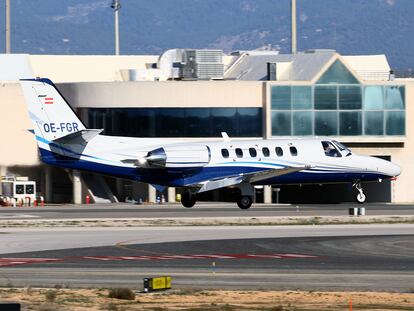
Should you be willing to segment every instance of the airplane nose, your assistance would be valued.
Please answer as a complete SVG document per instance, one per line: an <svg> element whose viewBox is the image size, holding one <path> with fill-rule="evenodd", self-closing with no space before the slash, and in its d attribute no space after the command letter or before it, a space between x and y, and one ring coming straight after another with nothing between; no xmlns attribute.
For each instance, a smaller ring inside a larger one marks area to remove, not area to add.
<svg viewBox="0 0 414 311"><path fill-rule="evenodd" d="M385 174L391 177L395 177L400 175L401 173L401 167L398 165L388 161L385 162L387 162L385 172Z"/></svg>

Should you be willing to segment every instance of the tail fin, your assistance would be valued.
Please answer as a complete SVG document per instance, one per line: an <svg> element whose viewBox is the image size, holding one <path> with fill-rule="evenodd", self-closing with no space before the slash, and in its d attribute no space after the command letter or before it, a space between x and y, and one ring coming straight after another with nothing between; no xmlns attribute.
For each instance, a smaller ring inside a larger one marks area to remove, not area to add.
<svg viewBox="0 0 414 311"><path fill-rule="evenodd" d="M28 108L29 114L33 124L35 134L39 143L41 142L48 144L52 141L63 137L67 135L81 131L86 129L85 125L81 121L57 89L55 85L48 79L24 79L20 81Z"/></svg>

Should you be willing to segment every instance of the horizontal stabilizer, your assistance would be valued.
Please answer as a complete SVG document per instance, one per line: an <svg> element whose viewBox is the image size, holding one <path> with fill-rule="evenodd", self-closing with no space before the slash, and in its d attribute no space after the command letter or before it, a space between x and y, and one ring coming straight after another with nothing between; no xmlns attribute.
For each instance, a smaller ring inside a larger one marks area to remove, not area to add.
<svg viewBox="0 0 414 311"><path fill-rule="evenodd" d="M102 129L85 129L74 133L69 134L60 138L53 140L53 143L61 145L85 145L91 140L98 135L104 130Z"/></svg>

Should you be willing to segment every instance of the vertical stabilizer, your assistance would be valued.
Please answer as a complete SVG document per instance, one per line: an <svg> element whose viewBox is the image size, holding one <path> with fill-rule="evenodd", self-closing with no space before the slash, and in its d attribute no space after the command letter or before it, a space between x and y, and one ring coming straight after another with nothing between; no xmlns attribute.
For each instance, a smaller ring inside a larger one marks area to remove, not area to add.
<svg viewBox="0 0 414 311"><path fill-rule="evenodd" d="M46 79L28 79L26 80L20 80L30 117L31 118L38 143L48 144L52 141L85 129L84 125L50 80Z"/></svg>

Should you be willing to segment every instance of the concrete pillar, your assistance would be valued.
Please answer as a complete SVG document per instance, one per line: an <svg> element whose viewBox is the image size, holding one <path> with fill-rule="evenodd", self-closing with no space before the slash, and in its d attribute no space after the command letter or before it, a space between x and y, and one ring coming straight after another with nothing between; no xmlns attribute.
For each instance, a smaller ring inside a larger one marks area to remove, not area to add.
<svg viewBox="0 0 414 311"><path fill-rule="evenodd" d="M82 187L81 176L81 172L77 170L73 170L72 174L73 176L73 203L76 204L82 204Z"/></svg>
<svg viewBox="0 0 414 311"><path fill-rule="evenodd" d="M174 188L169 187L168 190L168 195L167 193L168 198L168 202L171 203L175 203L176 201L176 189Z"/></svg>
<svg viewBox="0 0 414 311"><path fill-rule="evenodd" d="M4 166L0 166L0 194L4 194L2 192L2 187L1 182L2 176L6 176L7 174L7 168Z"/></svg>
<svg viewBox="0 0 414 311"><path fill-rule="evenodd" d="M150 185L148 185L148 202L151 203L156 203L156 189Z"/></svg>
<svg viewBox="0 0 414 311"><path fill-rule="evenodd" d="M53 196L52 177L52 170L50 166L45 166L44 168L44 172L45 180L44 178L45 183L44 188L45 202L49 203L52 202Z"/></svg>
<svg viewBox="0 0 414 311"><path fill-rule="evenodd" d="M265 185L263 189L263 195L264 203L269 204L273 203L272 202L272 186L268 185Z"/></svg>

